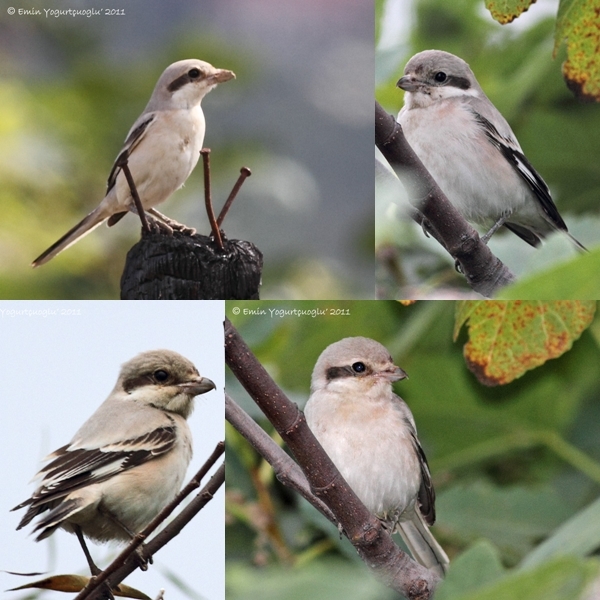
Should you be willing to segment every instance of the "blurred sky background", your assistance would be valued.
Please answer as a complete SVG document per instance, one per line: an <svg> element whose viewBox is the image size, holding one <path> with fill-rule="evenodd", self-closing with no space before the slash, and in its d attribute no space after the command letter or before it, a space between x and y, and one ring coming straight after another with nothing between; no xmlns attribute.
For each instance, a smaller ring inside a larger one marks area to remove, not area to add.
<svg viewBox="0 0 600 600"><path fill-rule="evenodd" d="M0 21L0 163L2 218L0 226L0 298L115 299L119 297L119 280L127 251L139 238L140 224L132 215L108 231L104 225L59 257L35 271L28 267L32 260L95 207L103 197L109 171L129 129L143 109L162 70L176 60L194 57L234 71L238 78L216 88L202 102L208 125L204 145L212 149L213 199L218 211L244 165L253 170L223 226L229 237L253 241L264 253L262 298L371 298L374 292L373 244L372 103L374 51L373 3L356 0L172 0L125 0L110 7L125 9L125 16L46 16L43 9L102 8L108 4L77 0L41 0L34 5L16 0L1 0ZM161 211L207 235L208 223L203 206L202 169L197 167L186 186L160 207ZM41 15L8 15L8 7L41 10Z"/></svg>
<svg viewBox="0 0 600 600"><path fill-rule="evenodd" d="M29 497L35 488L29 481L41 467L43 457L69 441L84 422L106 398L115 385L121 364L143 351L165 348L177 351L192 361L201 373L214 381L218 389L196 398L194 411L189 419L194 443L194 454L185 482L195 474L224 436L224 374L223 325L224 303L216 301L167 303L151 302L16 302L0 301L0 338L2 342L0 373L4 386L0 416L0 462L4 485L0 504L0 586L3 590L41 579L46 575L90 573L76 537L60 530L38 544L31 535L31 526L15 531L24 511L8 512L15 506ZM127 583L154 598L162 587L166 589L169 600L224 600L224 504L225 496L222 488L200 513L168 544L154 556L154 563L145 574L138 570L127 578ZM107 566L120 547L88 543L91 553L100 568ZM30 590L4 594L8 600L31 598ZM188 594L168 579L175 575L192 591ZM5 571L45 573L35 578L11 575Z"/></svg>

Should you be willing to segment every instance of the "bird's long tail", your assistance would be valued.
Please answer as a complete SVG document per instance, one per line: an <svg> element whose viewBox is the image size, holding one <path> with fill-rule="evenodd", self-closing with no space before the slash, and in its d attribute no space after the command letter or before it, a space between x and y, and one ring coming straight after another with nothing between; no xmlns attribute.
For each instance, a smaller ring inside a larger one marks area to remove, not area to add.
<svg viewBox="0 0 600 600"><path fill-rule="evenodd" d="M429 530L428 526L423 520L420 514L416 513L412 520L398 523L397 530L400 534L415 560L424 566L435 571L441 577L443 577L449 565L449 560L446 554Z"/></svg>
<svg viewBox="0 0 600 600"><path fill-rule="evenodd" d="M32 267L37 267L47 262L67 248L89 233L104 221L110 214L106 214L106 208L101 204L51 246L32 262Z"/></svg>
<svg viewBox="0 0 600 600"><path fill-rule="evenodd" d="M566 235L568 236L571 241L580 252L585 253L589 252L589 250L574 237L569 232L565 231Z"/></svg>

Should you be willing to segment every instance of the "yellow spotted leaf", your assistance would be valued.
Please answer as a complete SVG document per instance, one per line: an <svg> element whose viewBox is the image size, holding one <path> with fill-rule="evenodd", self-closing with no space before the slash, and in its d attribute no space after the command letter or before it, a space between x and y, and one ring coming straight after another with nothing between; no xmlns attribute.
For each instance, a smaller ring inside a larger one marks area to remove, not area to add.
<svg viewBox="0 0 600 600"><path fill-rule="evenodd" d="M561 0L559 7L555 32L554 54L565 40L567 49L567 58L562 67L563 75L568 87L580 100L600 102L600 0Z"/></svg>
<svg viewBox="0 0 600 600"><path fill-rule="evenodd" d="M529 9L529 7L537 0L485 0L486 7L490 12L492 17L501 24L506 24L511 22L521 14Z"/></svg>
<svg viewBox="0 0 600 600"><path fill-rule="evenodd" d="M571 348L572 344L591 323L595 312L596 301L465 301L457 303L454 332L455 342L463 325L467 324L469 339L464 348L464 354L468 367L482 384L490 386L507 384L548 360L559 356Z"/></svg>

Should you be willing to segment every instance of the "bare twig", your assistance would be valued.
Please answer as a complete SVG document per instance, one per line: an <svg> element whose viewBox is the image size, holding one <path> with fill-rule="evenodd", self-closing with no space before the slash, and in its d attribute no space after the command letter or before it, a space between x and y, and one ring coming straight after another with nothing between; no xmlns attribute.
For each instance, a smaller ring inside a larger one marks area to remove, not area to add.
<svg viewBox="0 0 600 600"><path fill-rule="evenodd" d="M295 462L227 393L225 399L225 417L233 426L258 452L272 467L278 480L288 487L295 490L333 523L337 526L338 522L331 510L317 497L311 492L310 487L305 475Z"/></svg>
<svg viewBox="0 0 600 600"><path fill-rule="evenodd" d="M102 592L101 585L107 580L111 588L119 583L139 565L135 560L131 560L132 556L142 544L147 537L157 528L192 491L200 486L201 480L224 452L224 442L219 442L213 452L205 462L201 468L190 481L177 495L153 520L149 525L136 535L123 551L115 558L111 564L96 577L92 577L88 585L78 595L74 600L83 600L87 598L96 598L95 592ZM145 556L151 556L182 529L183 525L172 535L160 545L155 544L158 535L145 546L144 551ZM160 535L171 529L173 524L189 507L192 503L162 531ZM121 573L124 567L130 568L126 574L119 578L114 574ZM209 486L210 482L205 488Z"/></svg>
<svg viewBox="0 0 600 600"><path fill-rule="evenodd" d="M375 112L376 144L405 186L410 196L411 203L421 214L412 217L422 225L424 217L428 229L459 264L471 288L486 297L490 297L501 288L515 280L514 275L491 251L478 234L465 220L456 208L451 204L406 140L399 123L376 102Z"/></svg>
<svg viewBox="0 0 600 600"><path fill-rule="evenodd" d="M217 224L220 228L230 208L246 178L251 175L250 169L246 167L242 167L240 170L240 175L230 194L221 210L219 215L217 219Z"/></svg>
<svg viewBox="0 0 600 600"><path fill-rule="evenodd" d="M284 395L252 353L230 321L225 319L225 347L226 363L243 386L275 427L294 455L305 474L313 493L327 504L349 539L365 563L386 583L411 600L426 600L430 598L439 580L436 574L415 562L395 545L390 535L360 501L328 457L309 428L302 412Z"/></svg>
<svg viewBox="0 0 600 600"><path fill-rule="evenodd" d="M128 166L128 161L129 153L125 150L119 157L117 164L122 170L126 178L137 210L139 215L144 232L150 233L150 229L143 206L130 170Z"/></svg>
<svg viewBox="0 0 600 600"><path fill-rule="evenodd" d="M205 205L211 228L213 235L220 249L223 250L224 246L221 236L219 227L216 220L212 203L211 192L210 158L211 149L205 148L200 151L203 158L204 176L205 200Z"/></svg>

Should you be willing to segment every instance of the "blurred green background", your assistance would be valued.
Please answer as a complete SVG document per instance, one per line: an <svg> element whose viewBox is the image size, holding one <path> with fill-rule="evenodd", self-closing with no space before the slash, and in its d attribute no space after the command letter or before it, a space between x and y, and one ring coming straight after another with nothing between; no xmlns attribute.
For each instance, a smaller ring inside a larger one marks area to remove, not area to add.
<svg viewBox="0 0 600 600"><path fill-rule="evenodd" d="M358 0L326 3L286 0L126 0L123 15L47 17L43 9L90 9L85 0L40 0L35 7L41 15L9 15L5 7L0 12L0 195L3 217L0 226L0 299L118 299L121 274L127 250L139 239L140 221L131 215L110 230L103 226L35 272L29 266L32 260L101 202L110 169L133 122L143 110L161 72L173 61L195 57L234 71L238 78L213 90L202 103L208 124L204 145L212 149L212 193L217 212L225 201L243 165L252 170L223 226L229 238L250 240L262 250L265 264L261 298L372 298L374 293L373 244L372 101L374 50L373 6ZM166 214L208 235L209 228L204 206L202 169L197 167L185 186L159 207Z"/></svg>
<svg viewBox="0 0 600 600"><path fill-rule="evenodd" d="M410 57L425 49L440 49L456 54L468 62L485 92L511 125L527 157L549 186L555 201L572 234L591 250L600 242L600 224L598 204L600 188L600 107L596 104L582 104L574 98L562 79L561 66L565 56L564 46L553 60L552 54L558 1L537 2L512 23L503 26L493 21L481 0L376 0L376 98L390 114L397 115L403 103L403 93L395 85ZM376 194L376 241L378 297L387 298L429 297L452 298L468 290L463 277L455 272L452 259L435 240L425 237L418 225L402 215L407 203L402 191L382 184ZM578 257L566 236L555 235L540 249L531 248L507 230L494 235L490 243L491 249L520 279L553 266ZM592 264L573 264L580 282L595 281L593 298L598 298L600 254ZM547 291L547 297L581 298L584 294L570 283L564 289ZM537 282L538 297L546 297L543 282Z"/></svg>
<svg viewBox="0 0 600 600"><path fill-rule="evenodd" d="M600 373L600 320L597 316L571 350L505 386L491 388L480 385L465 364L462 348L468 336L464 328L457 342L452 342L455 302L429 301L406 306L390 301L371 302L226 302L226 314L273 378L302 409L308 397L311 373L318 356L326 346L344 337L360 335L374 338L385 345L410 378L393 386L412 409L437 492L437 522L432 530L451 558L452 570L435 598L577 599L598 569L598 561L587 556L600 548ZM336 528L305 502L274 479L271 469L228 424L227 441L227 597L232 599L395 598L395 594L373 579L346 539L341 540ZM274 431L229 371L226 380L227 392L270 433ZM342 309L344 315L298 316L284 312L292 310Z"/></svg>

